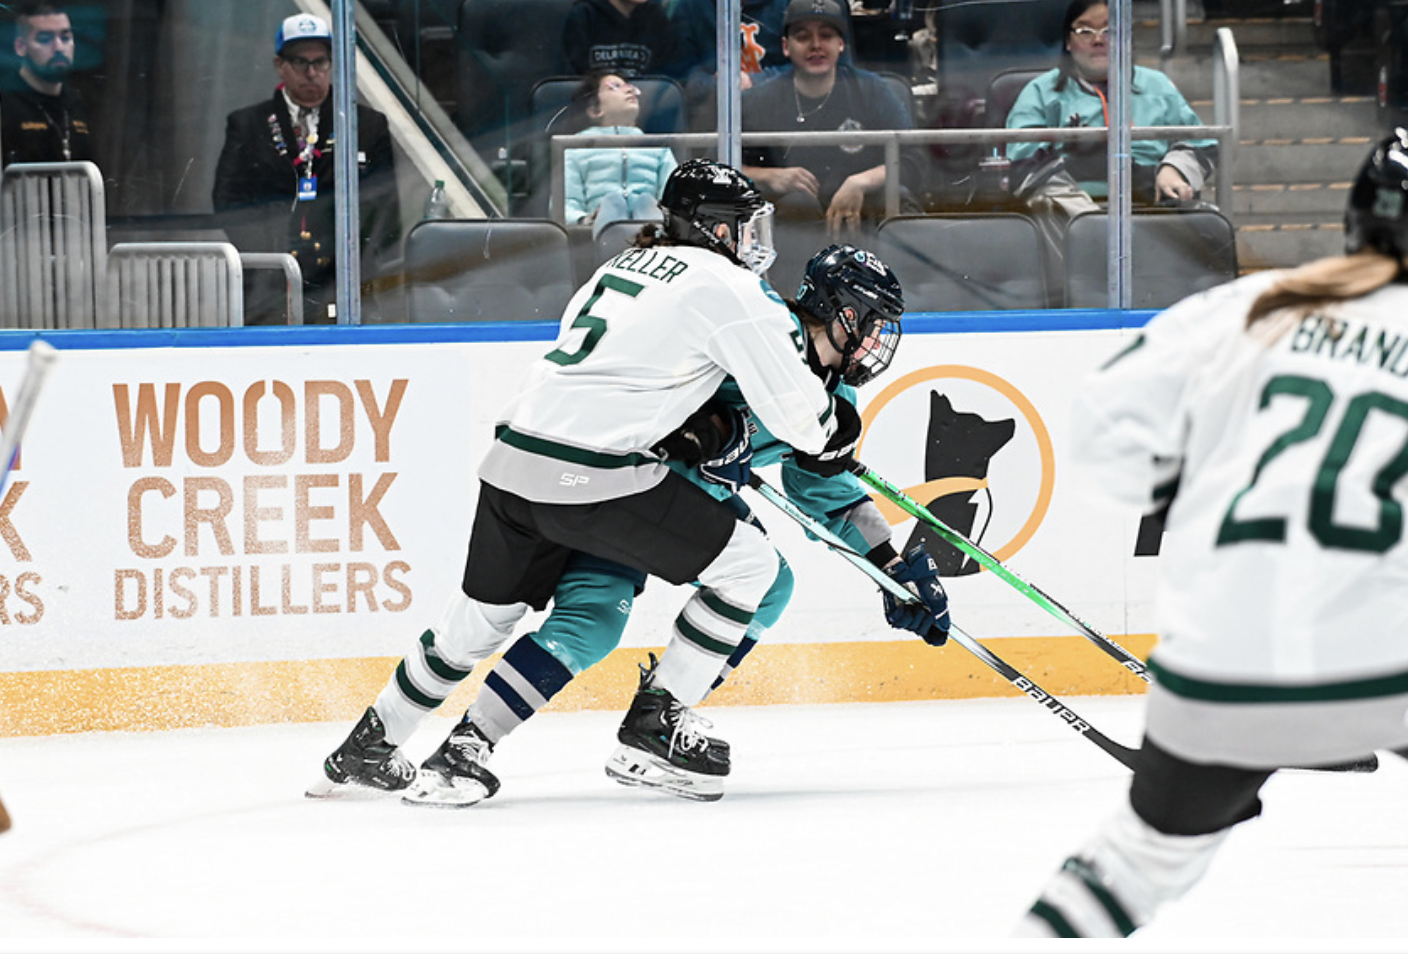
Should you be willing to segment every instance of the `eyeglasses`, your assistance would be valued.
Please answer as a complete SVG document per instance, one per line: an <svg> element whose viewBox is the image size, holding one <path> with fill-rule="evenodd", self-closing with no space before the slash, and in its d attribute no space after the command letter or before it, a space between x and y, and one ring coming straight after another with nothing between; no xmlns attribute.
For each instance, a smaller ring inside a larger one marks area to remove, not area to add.
<svg viewBox="0 0 1408 954"><path fill-rule="evenodd" d="M302 57L283 57L284 61L297 72L305 72L311 68L316 74L325 74L329 72L333 61L327 57L320 57L316 59L309 59Z"/></svg>
<svg viewBox="0 0 1408 954"><path fill-rule="evenodd" d="M1097 29L1083 26L1081 27L1075 27L1070 30L1071 34L1083 40L1091 40L1097 37L1103 38L1108 36L1110 31L1108 27Z"/></svg>

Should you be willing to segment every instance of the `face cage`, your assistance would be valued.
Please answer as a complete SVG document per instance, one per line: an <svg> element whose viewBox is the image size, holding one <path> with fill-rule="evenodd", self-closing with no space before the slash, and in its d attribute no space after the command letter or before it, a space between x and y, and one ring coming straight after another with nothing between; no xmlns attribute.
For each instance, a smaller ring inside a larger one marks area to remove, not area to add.
<svg viewBox="0 0 1408 954"><path fill-rule="evenodd" d="M775 261L777 255L773 242L773 216L774 208L771 203L764 203L748 220L740 223L739 236L735 253L739 260L754 273L762 276Z"/></svg>
<svg viewBox="0 0 1408 954"><path fill-rule="evenodd" d="M890 365L896 352L902 333L898 320L880 316L873 312L860 324L862 329L859 335L855 330L856 324L854 308L846 307L828 328L828 336L832 337L832 343L843 355L841 375L845 383L854 387L861 386L883 373ZM837 343L831 333L831 328L839 325L847 332L844 346Z"/></svg>

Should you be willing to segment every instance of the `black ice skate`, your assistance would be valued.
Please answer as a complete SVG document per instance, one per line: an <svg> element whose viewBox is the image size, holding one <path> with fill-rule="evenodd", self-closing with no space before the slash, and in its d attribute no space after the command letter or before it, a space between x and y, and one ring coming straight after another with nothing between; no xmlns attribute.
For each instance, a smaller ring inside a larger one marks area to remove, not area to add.
<svg viewBox="0 0 1408 954"><path fill-rule="evenodd" d="M665 690L653 686L653 675L658 661L652 653L649 668L642 665L640 686L618 731L618 747L606 764L607 775L625 785L649 787L688 799L712 801L723 797L723 779L730 771L728 744L704 734L701 729L709 724Z"/></svg>
<svg viewBox="0 0 1408 954"><path fill-rule="evenodd" d="M384 725L373 707L369 707L341 746L325 759L322 775L305 791L308 797L328 797L353 786L383 791L396 791L408 787L416 774L415 768L396 746L386 741Z"/></svg>
<svg viewBox="0 0 1408 954"><path fill-rule="evenodd" d="M402 801L407 804L451 808L467 807L493 796L501 786L499 781L486 765L494 747L474 723L466 719L457 724L445 741L422 765L413 785L403 796Z"/></svg>

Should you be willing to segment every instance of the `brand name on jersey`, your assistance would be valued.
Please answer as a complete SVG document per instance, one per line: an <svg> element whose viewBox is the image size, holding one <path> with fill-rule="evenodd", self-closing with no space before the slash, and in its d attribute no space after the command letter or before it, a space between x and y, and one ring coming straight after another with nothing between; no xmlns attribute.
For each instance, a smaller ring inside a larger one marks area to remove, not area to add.
<svg viewBox="0 0 1408 954"><path fill-rule="evenodd" d="M572 487L584 485L590 483L590 477L586 475L569 473L564 472L559 479L559 484L566 487Z"/></svg>

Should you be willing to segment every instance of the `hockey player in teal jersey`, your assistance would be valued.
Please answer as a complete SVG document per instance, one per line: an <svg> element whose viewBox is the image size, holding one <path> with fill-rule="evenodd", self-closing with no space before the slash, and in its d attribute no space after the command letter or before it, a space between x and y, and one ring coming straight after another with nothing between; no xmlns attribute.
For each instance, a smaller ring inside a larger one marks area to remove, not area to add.
<svg viewBox="0 0 1408 954"><path fill-rule="evenodd" d="M618 646L634 599L645 584L645 576L621 564L580 553L571 558L554 594L552 611L538 630L513 641L443 748L458 747L460 768L454 769L448 759L431 756L404 797L410 803L463 807L493 795L500 783L486 765L493 747L577 676ZM888 621L941 646L947 635L947 601L933 561L919 550L902 559L892 546L888 526L857 480L847 472L822 477L797 465L791 449L751 415L737 383L729 379L700 411L663 443L671 466L735 510L741 520L757 523L737 493L753 466L781 465L781 485L791 499L922 596L923 606L884 601ZM619 746L607 762L607 774L625 784L646 786L695 800L719 799L729 767L728 744L703 734L705 721L693 715L676 731L662 712L677 702L653 686L657 669L667 670L686 654L717 674L706 691L716 688L782 614L792 592L793 574L779 554L781 569L738 645L719 644L681 618L658 666L642 667L642 684L618 733ZM893 272L873 255L852 246L833 246L812 258L792 310L799 334L808 342L808 364L833 394L854 403L856 388L886 370L898 345L902 292ZM379 771L368 780L357 771L358 757L382 763L402 757L397 749L470 671L446 662L428 633L419 652L405 658L360 725L364 736L383 733L378 743L355 754L357 731L342 750L346 784L378 784L375 779L403 773Z"/></svg>

